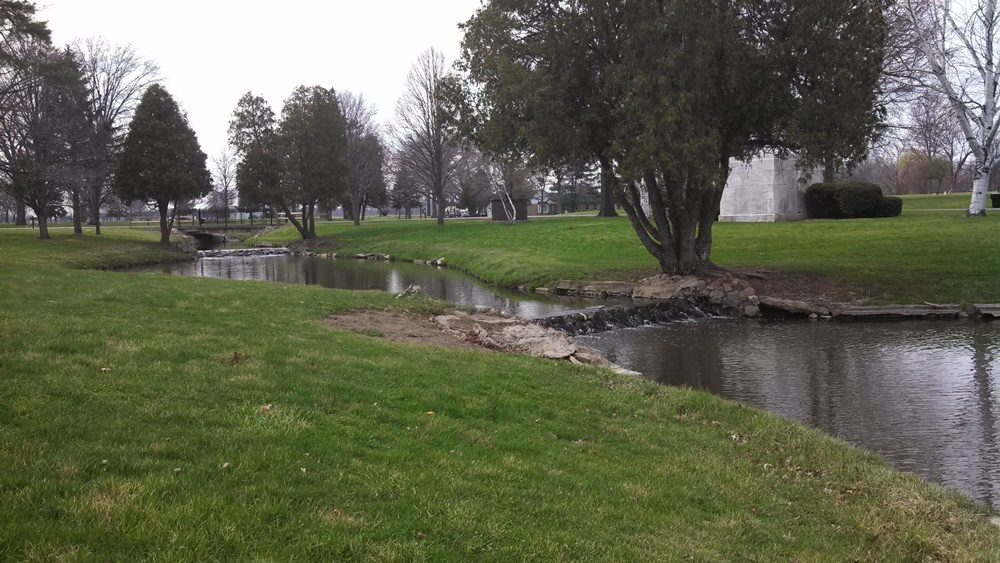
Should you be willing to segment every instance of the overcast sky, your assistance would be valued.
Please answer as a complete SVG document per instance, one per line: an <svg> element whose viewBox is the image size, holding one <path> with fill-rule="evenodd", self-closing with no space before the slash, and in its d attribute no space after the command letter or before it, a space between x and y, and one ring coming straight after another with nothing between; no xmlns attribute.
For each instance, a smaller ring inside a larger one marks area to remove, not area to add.
<svg viewBox="0 0 1000 563"><path fill-rule="evenodd" d="M249 90L268 99L276 113L296 85L316 85L361 93L378 107L380 121L390 121L409 69L421 52L432 46L444 53L449 65L458 54L461 38L457 24L468 19L480 5L480 0L391 0L242 2L225 0L179 0L151 3L133 0L38 0L39 19L47 20L57 46L92 36L102 36L113 44L133 44L139 54L155 61L161 69L162 83L188 115L189 121L209 159L226 147L227 124L239 98Z"/></svg>

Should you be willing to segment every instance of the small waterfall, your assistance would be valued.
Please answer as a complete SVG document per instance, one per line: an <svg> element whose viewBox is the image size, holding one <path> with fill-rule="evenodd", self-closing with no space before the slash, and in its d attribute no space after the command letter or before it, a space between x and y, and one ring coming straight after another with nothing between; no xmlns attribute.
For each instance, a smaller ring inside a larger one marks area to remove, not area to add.
<svg viewBox="0 0 1000 563"><path fill-rule="evenodd" d="M542 326L559 330L572 335L581 335L620 329L659 324L673 321L725 316L730 316L719 306L694 303L687 300L668 300L647 305L614 307L593 309L537 319L531 321Z"/></svg>
<svg viewBox="0 0 1000 563"><path fill-rule="evenodd" d="M232 249L209 250L197 251L197 258L235 257L250 256L284 255L290 253L289 249L285 247L276 247L274 248L254 248Z"/></svg>

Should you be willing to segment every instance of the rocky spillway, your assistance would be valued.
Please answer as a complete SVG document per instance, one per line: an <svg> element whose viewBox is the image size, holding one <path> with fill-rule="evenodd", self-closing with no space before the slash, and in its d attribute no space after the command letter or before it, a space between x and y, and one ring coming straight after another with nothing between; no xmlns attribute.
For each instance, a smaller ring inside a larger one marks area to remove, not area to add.
<svg viewBox="0 0 1000 563"><path fill-rule="evenodd" d="M631 328L675 321L724 316L729 316L722 307L685 300L675 299L646 305L601 308L532 320L534 323L544 327L556 329L571 335L581 335L625 328Z"/></svg>
<svg viewBox="0 0 1000 563"><path fill-rule="evenodd" d="M233 249L210 250L198 251L196 255L200 258L231 257L256 256L281 255L290 254L290 249L283 247L276 247L274 248L255 248Z"/></svg>

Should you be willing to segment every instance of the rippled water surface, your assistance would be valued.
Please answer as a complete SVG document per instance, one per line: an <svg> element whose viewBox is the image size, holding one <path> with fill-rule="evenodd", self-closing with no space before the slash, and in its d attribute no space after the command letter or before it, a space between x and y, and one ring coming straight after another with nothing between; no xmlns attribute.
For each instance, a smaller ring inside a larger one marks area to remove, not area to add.
<svg viewBox="0 0 1000 563"><path fill-rule="evenodd" d="M919 322L762 322L727 320L709 320L616 331L576 339L605 352L613 361L665 384L704 388L721 396L783 415L884 455L894 466L955 489L960 489L995 508L1000 508L1000 327L1000 323L923 321Z"/></svg>
<svg viewBox="0 0 1000 563"><path fill-rule="evenodd" d="M503 309L524 318L537 318L600 305L608 302L552 296L529 295L484 285L456 271L409 263L350 259L332 259L316 257L282 255L274 256L203 258L190 262L139 268L139 271L167 273L177 275L265 281L314 285L342 289L381 290L392 293L400 293L413 284L419 285L424 294L461 305L476 305Z"/></svg>

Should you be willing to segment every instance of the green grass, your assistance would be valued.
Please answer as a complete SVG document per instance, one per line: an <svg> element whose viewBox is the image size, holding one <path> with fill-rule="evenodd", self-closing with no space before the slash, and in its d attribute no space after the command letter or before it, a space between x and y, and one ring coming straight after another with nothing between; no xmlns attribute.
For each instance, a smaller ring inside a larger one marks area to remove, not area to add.
<svg viewBox="0 0 1000 563"><path fill-rule="evenodd" d="M867 295L883 303L934 302L974 303L1000 301L1000 214L993 213L984 218L966 218L962 211L905 211L899 218L838 221L809 221L790 223L719 223L714 226L713 261L726 268L788 272L861 287ZM331 250L350 253L363 252L387 253L402 259L432 259L444 256L449 265L466 271L483 280L505 286L549 286L559 279L635 280L658 272L654 259L642 248L627 219L580 218L538 218L518 225L494 224L484 221L449 221L441 228L428 221L386 221L354 227L347 224L319 224L316 229ZM294 229L284 229L266 234L267 240L280 243L296 240Z"/></svg>
<svg viewBox="0 0 1000 563"><path fill-rule="evenodd" d="M952 193L950 194L932 194L910 195L899 196L903 202L903 211L930 210L953 209L967 210L970 204L971 193ZM987 210L989 213L990 205L989 196L987 196Z"/></svg>
<svg viewBox="0 0 1000 563"><path fill-rule="evenodd" d="M502 354L405 345L323 326L322 316L358 308L405 308L424 316L439 306L425 301L403 304L384 293L337 291L314 287L84 270L72 266L118 264L127 253L143 260L163 254L152 234L116 231L101 239L55 233L52 242L13 232L0 233L0 500L0 560L254 560L487 561L628 560L990 560L1000 555L1000 536L985 510L964 497L892 470L879 458L772 415L690 390L663 387L588 367Z"/></svg>

